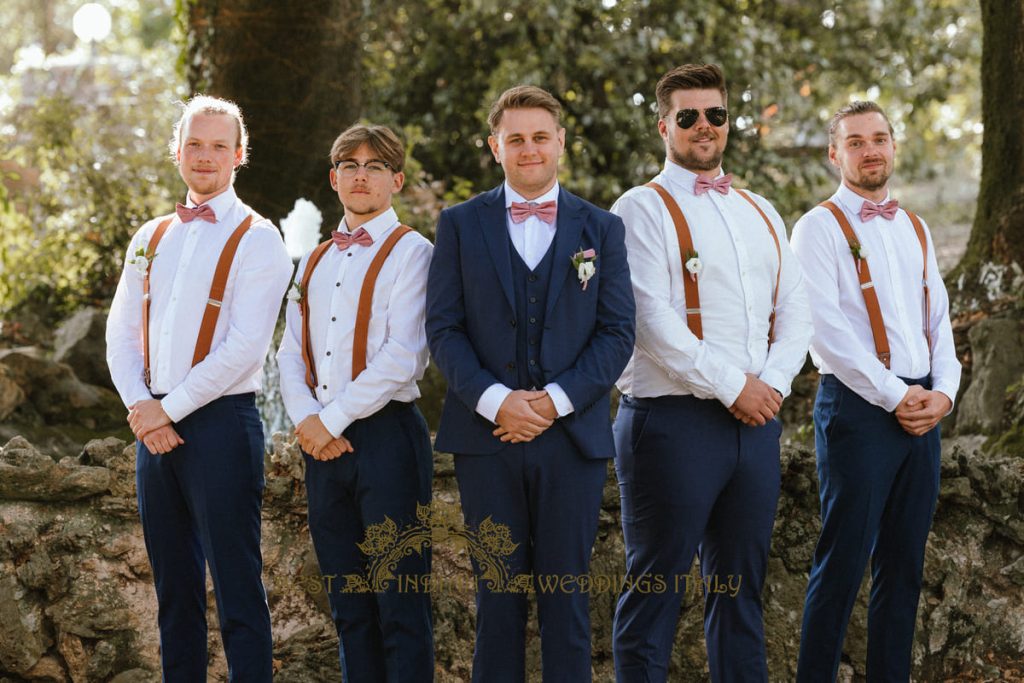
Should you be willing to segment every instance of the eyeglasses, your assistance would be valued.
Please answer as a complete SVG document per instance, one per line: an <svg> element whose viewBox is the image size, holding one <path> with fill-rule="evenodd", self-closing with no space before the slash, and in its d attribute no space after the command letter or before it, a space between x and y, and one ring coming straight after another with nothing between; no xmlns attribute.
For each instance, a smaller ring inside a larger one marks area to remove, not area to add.
<svg viewBox="0 0 1024 683"><path fill-rule="evenodd" d="M364 163L360 163L349 159L345 159L334 162L334 166L341 177L348 178L354 177L358 172L360 168L364 168L368 177L379 177L389 170L393 170L390 164L381 160L370 160Z"/></svg>
<svg viewBox="0 0 1024 683"><path fill-rule="evenodd" d="M699 119L701 111L703 112L709 124L716 127L723 126L728 120L728 110L724 107L719 106L717 107L712 107L701 110L697 109L689 108L680 109L676 115L676 121L678 126L683 129L688 129L695 125Z"/></svg>

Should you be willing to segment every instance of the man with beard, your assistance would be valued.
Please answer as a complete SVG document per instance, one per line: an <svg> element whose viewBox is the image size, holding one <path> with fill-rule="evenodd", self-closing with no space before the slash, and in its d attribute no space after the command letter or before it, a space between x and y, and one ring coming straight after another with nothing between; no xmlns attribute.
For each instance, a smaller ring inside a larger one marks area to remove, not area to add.
<svg viewBox="0 0 1024 683"><path fill-rule="evenodd" d="M246 161L248 135L237 105L217 98L197 95L188 102L174 130L171 150L188 190L185 204L178 204L175 213L149 221L133 236L107 322L107 360L115 386L129 410L128 422L136 436L138 506L157 595L163 681L188 683L207 680L207 639L205 569L209 563L230 681L271 682L272 650L270 615L262 579L260 544L264 435L254 396L262 387L262 369L292 265L277 229L240 201L233 188L236 169Z"/></svg>
<svg viewBox="0 0 1024 683"><path fill-rule="evenodd" d="M804 361L812 326L800 269L789 249L783 221L765 198L731 187L731 176L722 174L721 165L729 130L725 80L718 65L690 64L668 71L657 84L658 126L667 157L662 172L646 185L628 190L611 209L623 218L637 312L637 330L635 351L618 384L623 396L614 426L628 577L616 609L613 641L617 676L620 683L665 681L682 598L695 552L699 553L705 601L705 630L711 678L715 681L767 681L761 595L780 482L778 411ZM666 590L647 590L648 581L662 576Z"/></svg>
<svg viewBox="0 0 1024 683"><path fill-rule="evenodd" d="M836 679L845 630L869 556L873 564L868 623L867 679L873 681L907 681L926 542L939 488L940 444L938 421L951 411L960 376L948 312L948 300L925 223L890 199L887 183L893 169L895 145L890 124L882 109L873 102L853 102L836 112L829 127L829 159L841 174L841 186L830 199L803 216L794 227L793 248L806 274L815 327L810 353L822 376L815 404L814 417L822 529L813 559L805 605L797 680L816 683Z"/></svg>

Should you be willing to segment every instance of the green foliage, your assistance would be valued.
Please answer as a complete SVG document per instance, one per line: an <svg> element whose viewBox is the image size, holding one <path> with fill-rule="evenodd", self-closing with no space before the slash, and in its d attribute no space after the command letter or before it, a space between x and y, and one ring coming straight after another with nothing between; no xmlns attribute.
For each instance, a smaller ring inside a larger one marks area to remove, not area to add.
<svg viewBox="0 0 1024 683"><path fill-rule="evenodd" d="M551 90L564 106L568 148L561 179L571 188L605 207L625 190L657 173L665 152L656 130L654 87L659 76L674 65L695 61L719 62L728 76L733 127L725 165L752 189L768 194L789 221L796 217L833 184L825 157L824 127L833 110L853 95L874 97L888 108L898 130L903 168L926 174L963 166L967 147L976 146L978 113L976 68L980 43L977 10L973 3L865 0L794 2L779 0L585 0L562 4L524 0L424 0L418 3L384 0L365 18L364 89L368 118L417 128L425 132L415 151L427 175L459 190L447 198L456 199L496 184L502 176L486 145L486 107L505 87L529 82Z"/></svg>
<svg viewBox="0 0 1024 683"><path fill-rule="evenodd" d="M5 123L17 133L0 155L5 162L7 182L17 188L3 205L4 228L0 237L3 257L0 275L0 314L5 315L26 304L56 320L84 304L102 305L113 295L130 237L142 223L170 206L168 188L173 186L174 168L166 157L165 134L173 114L168 97L156 97L151 85L137 94L149 104L142 108L125 101L102 106L80 104L63 95L40 97L33 105L15 110Z"/></svg>

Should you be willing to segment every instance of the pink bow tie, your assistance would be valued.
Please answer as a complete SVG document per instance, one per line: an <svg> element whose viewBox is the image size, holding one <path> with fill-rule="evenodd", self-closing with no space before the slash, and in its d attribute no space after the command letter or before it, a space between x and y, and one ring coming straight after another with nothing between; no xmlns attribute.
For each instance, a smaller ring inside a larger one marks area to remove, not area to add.
<svg viewBox="0 0 1024 683"><path fill-rule="evenodd" d="M512 202L510 208L512 221L515 223L521 223L529 217L534 215L544 222L552 225L556 219L557 211L557 206L556 201L551 200L543 203L529 202Z"/></svg>
<svg viewBox="0 0 1024 683"><path fill-rule="evenodd" d="M881 216L887 220L893 220L898 210L898 200L891 200L883 204L876 204L870 201L864 201L859 214L862 222L870 220L877 216Z"/></svg>
<svg viewBox="0 0 1024 683"><path fill-rule="evenodd" d="M336 231L332 231L332 240L338 249L343 251L347 249L353 244L357 244L363 246L370 246L374 243L370 234L364 228L360 227L352 234Z"/></svg>
<svg viewBox="0 0 1024 683"><path fill-rule="evenodd" d="M712 189L723 195L728 193L733 179L732 174L728 174L712 180L710 180L703 176L697 176L694 187L694 194L698 196L703 194Z"/></svg>
<svg viewBox="0 0 1024 683"><path fill-rule="evenodd" d="M205 204L192 208L190 208L180 203L176 203L176 214L183 223L187 223L197 219L212 223L216 223L217 219L214 211L209 205Z"/></svg>

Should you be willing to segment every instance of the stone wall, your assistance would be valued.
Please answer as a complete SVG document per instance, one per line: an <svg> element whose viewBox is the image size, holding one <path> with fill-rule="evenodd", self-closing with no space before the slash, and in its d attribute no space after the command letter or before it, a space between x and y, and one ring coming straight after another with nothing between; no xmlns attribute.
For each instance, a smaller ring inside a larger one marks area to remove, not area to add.
<svg viewBox="0 0 1024 683"><path fill-rule="evenodd" d="M55 459L19 436L0 449L0 681L114 681L124 683L159 680L155 600L135 504L133 448L117 438L90 441L79 456ZM979 451L980 439L948 439L943 459L942 493L928 547L919 626L913 654L916 680L1019 680L1024 674L1024 460ZM302 461L293 443L276 434L273 454L268 454L263 534L266 581L274 625L276 680L286 682L339 681L336 644L306 527ZM799 625L809 562L818 530L817 489L813 452L803 446L787 446L783 452L783 482L766 590L765 613L771 681L792 680L799 639ZM473 639L473 597L466 548L435 535L434 575L448 578L434 598L438 682L468 681ZM699 594L691 590L686 596L669 678L682 682L706 680ZM624 570L615 476L609 474L592 568L594 575L617 576ZM607 590L592 597L594 679L599 683L613 680L610 640L615 593ZM847 638L841 680L861 680L864 669L867 590L864 586ZM434 508L451 520L460 516L451 457L436 455ZM212 590L209 594L210 680L224 680L226 670L220 646ZM540 681L539 643L535 624L530 625L528 650L530 681Z"/></svg>

